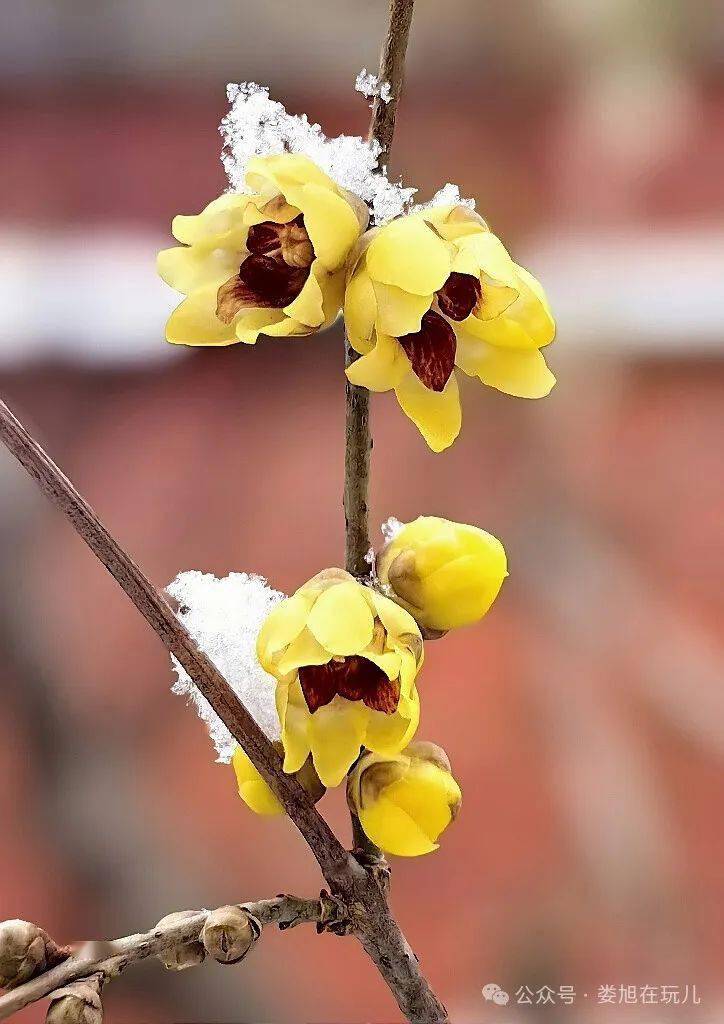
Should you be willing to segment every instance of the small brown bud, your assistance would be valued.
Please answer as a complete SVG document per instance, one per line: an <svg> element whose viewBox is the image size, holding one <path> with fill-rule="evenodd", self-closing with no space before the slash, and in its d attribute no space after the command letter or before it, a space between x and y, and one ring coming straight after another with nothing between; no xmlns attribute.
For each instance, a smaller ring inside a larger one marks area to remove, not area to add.
<svg viewBox="0 0 724 1024"><path fill-rule="evenodd" d="M52 994L49 1008L46 1017L46 1024L102 1024L103 1018L102 1002L100 997L101 979L97 975L91 978L84 979L57 990Z"/></svg>
<svg viewBox="0 0 724 1024"><path fill-rule="evenodd" d="M36 925L26 921L15 919L0 923L0 987L10 988L21 984L46 968L47 964L47 934Z"/></svg>
<svg viewBox="0 0 724 1024"><path fill-rule="evenodd" d="M203 944L198 939L185 942L178 942L157 955L167 970L180 971L200 964L204 961L206 954ZM178 924L191 917L195 917L197 912L191 911L181 911L167 915L158 922L156 929L162 929L166 926Z"/></svg>
<svg viewBox="0 0 724 1024"><path fill-rule="evenodd" d="M208 954L221 964L234 964L243 959L251 949L261 933L261 926L258 920L245 910L233 905L219 908L209 913L201 933L201 939Z"/></svg>

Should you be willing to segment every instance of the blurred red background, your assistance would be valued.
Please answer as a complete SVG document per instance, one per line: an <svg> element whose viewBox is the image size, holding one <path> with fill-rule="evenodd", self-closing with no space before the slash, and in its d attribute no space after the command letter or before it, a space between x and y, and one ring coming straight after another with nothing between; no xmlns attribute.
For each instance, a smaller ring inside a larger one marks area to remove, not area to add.
<svg viewBox="0 0 724 1024"><path fill-rule="evenodd" d="M600 984L696 985L702 1004L666 1007L666 1020L714 1021L724 1010L723 648L724 498L720 443L724 426L724 88L721 14L709 5L518 1L503 8L450 0L445 5L418 4L393 164L425 199L451 178L545 285L560 324L550 361L560 381L548 400L528 404L466 382L461 437L446 454L432 455L389 395L373 400L372 523L433 513L481 525L504 540L512 574L484 623L428 645L420 734L446 746L465 795L462 813L435 856L394 863L393 907L456 1022L503 1019L479 990L493 980L512 993L506 1019L662 1020L661 1006L596 1006ZM342 556L342 333L212 351L172 350L163 343L163 322L175 298L155 277L154 258L175 212L195 212L224 187L216 126L225 111L225 82L255 79L331 132L364 132L369 111L351 86L359 68L375 66L386 3L272 5L10 0L0 52L0 119L5 151L0 288L0 389L156 584L163 586L183 569L256 571L287 592ZM320 888L309 852L288 823L251 818L193 712L172 695L169 661L154 635L58 514L0 452L0 768L0 916L35 919L60 940L106 936L144 929L171 910ZM149 963L106 991L107 1021L351 1021L396 1019L391 999L356 944L299 931L267 935L249 963L227 971L212 964L171 978ZM574 985L576 1007L518 1007L515 990ZM321 804L334 826L347 828L341 793ZM32 1007L18 1019L42 1021L44 1007Z"/></svg>

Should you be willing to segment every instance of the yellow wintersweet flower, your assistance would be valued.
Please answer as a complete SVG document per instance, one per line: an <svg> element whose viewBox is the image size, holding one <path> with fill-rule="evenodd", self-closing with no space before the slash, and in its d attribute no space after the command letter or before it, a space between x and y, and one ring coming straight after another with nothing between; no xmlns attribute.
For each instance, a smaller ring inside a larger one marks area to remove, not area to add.
<svg viewBox="0 0 724 1024"><path fill-rule="evenodd" d="M475 526L453 522L437 517L421 517L404 525L382 549L377 558L377 573L383 586L388 587L392 597L412 614L421 627L429 631L442 632L475 622L484 616L497 596L504 580L508 574L505 550L498 539Z"/></svg>
<svg viewBox="0 0 724 1024"><path fill-rule="evenodd" d="M285 755L284 770L289 773L299 770L310 753L320 781L327 787L338 786L364 746L388 756L402 749L414 735L419 721L419 700L415 680L424 658L420 630L411 615L388 598L357 582L350 574L335 568L320 573L273 609L261 628L257 643L257 655L263 668L277 679L276 697Z"/></svg>
<svg viewBox="0 0 724 1024"><path fill-rule="evenodd" d="M242 748L237 746L232 758L232 764L236 777L239 794L249 808L259 815L270 816L284 814L284 808ZM319 801L326 791L321 783L310 758L308 758L296 774L298 780L315 803ZM274 747L283 755L282 743L275 742Z"/></svg>
<svg viewBox="0 0 724 1024"><path fill-rule="evenodd" d="M450 763L444 751L433 743L417 741L392 758L386 758L369 752L362 756L348 779L347 792L349 806L357 815L368 838L384 852L399 856L420 856L438 848L437 839L458 813L462 800L460 788L451 773Z"/></svg>
<svg viewBox="0 0 724 1024"><path fill-rule="evenodd" d="M554 340L555 323L540 284L525 269L515 264L502 244L477 214L460 205L426 209L397 219L364 235L352 256L345 298L344 314L350 342L361 357L346 370L351 382L374 391L394 390L404 413L414 421L432 450L441 451L452 443L460 431L461 414L455 366L486 384L515 397L536 398L547 395L556 381L539 350Z"/></svg>
<svg viewBox="0 0 724 1024"><path fill-rule="evenodd" d="M238 342L255 343L260 333L278 336L307 335L331 324L338 316L342 302L346 258L367 225L367 209L358 198L339 187L307 157L290 153L250 159L245 178L250 194L227 193L214 200L199 215L174 217L172 232L182 245L158 253L158 273L169 285L188 296L170 316L166 329L167 341L176 344L223 346Z"/></svg>

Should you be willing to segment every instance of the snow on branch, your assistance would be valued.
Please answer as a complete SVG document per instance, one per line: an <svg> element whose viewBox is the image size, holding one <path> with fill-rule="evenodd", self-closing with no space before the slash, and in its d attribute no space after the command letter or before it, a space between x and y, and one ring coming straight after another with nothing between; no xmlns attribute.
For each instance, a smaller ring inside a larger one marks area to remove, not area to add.
<svg viewBox="0 0 724 1024"><path fill-rule="evenodd" d="M248 161L253 156L291 152L308 156L339 185L358 196L370 207L373 223L381 224L410 211L417 189L389 179L385 168L377 167L382 148L377 140L348 135L327 137L319 124L310 122L306 114L290 114L280 102L271 99L268 88L251 82L227 85L227 94L231 107L219 126L223 139L222 160L232 191L243 193L247 191L244 178ZM380 83L377 76L362 71L357 81L358 90L369 96L379 95L385 103L390 100L389 82ZM430 206L461 201L458 187L448 184L426 205ZM474 205L473 200L465 200L466 205Z"/></svg>
<svg viewBox="0 0 724 1024"><path fill-rule="evenodd" d="M179 603L178 616L200 648L211 659L268 738L273 741L280 738L280 726L275 704L273 679L261 667L256 656L256 640L260 627L271 610L285 595L271 588L262 576L244 573L232 573L221 579L197 570L180 573L167 588L167 593ZM187 698L208 728L220 762L229 763L237 744L230 732L176 659L172 656L172 664L178 678L171 691Z"/></svg>

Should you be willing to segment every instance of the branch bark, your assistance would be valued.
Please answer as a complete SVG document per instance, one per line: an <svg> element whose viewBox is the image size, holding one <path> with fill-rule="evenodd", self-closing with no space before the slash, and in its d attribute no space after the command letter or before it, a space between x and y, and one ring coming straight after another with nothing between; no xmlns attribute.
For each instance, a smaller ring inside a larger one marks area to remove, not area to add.
<svg viewBox="0 0 724 1024"><path fill-rule="evenodd" d="M75 981L97 974L108 980L119 975L129 966L149 957L158 955L176 947L198 941L200 935L210 911L200 910L170 923L161 923L149 931L107 941L85 943L65 960L0 997L0 1020L6 1019L14 1013ZM239 904L243 909L247 910L264 926L276 924L283 930L304 923L317 923L323 919L323 907L320 900L306 900L291 896L280 896L272 899Z"/></svg>
<svg viewBox="0 0 724 1024"><path fill-rule="evenodd" d="M345 568L354 576L365 576L369 574L369 566L366 559L370 546L368 510L369 475L372 443L369 425L369 391L346 381L345 470L344 495L345 527ZM414 0L390 0L388 29L381 53L378 80L380 85L386 82L391 86L387 103L379 95L375 96L368 134L368 140L376 139L381 147L378 164L384 169L388 163L393 139L396 115L404 78L405 57L414 8ZM345 337L345 367L357 359L358 355Z"/></svg>
<svg viewBox="0 0 724 1024"><path fill-rule="evenodd" d="M51 501L66 515L75 529L111 573L160 638L167 650L174 654L281 801L316 858L332 893L343 900L355 933L393 993L403 1014L412 1022L445 1022L446 1011L430 988L375 879L343 847L292 775L285 775L275 750L219 671L195 643L168 604L104 526L78 491L16 418L4 402L0 401L0 438Z"/></svg>

